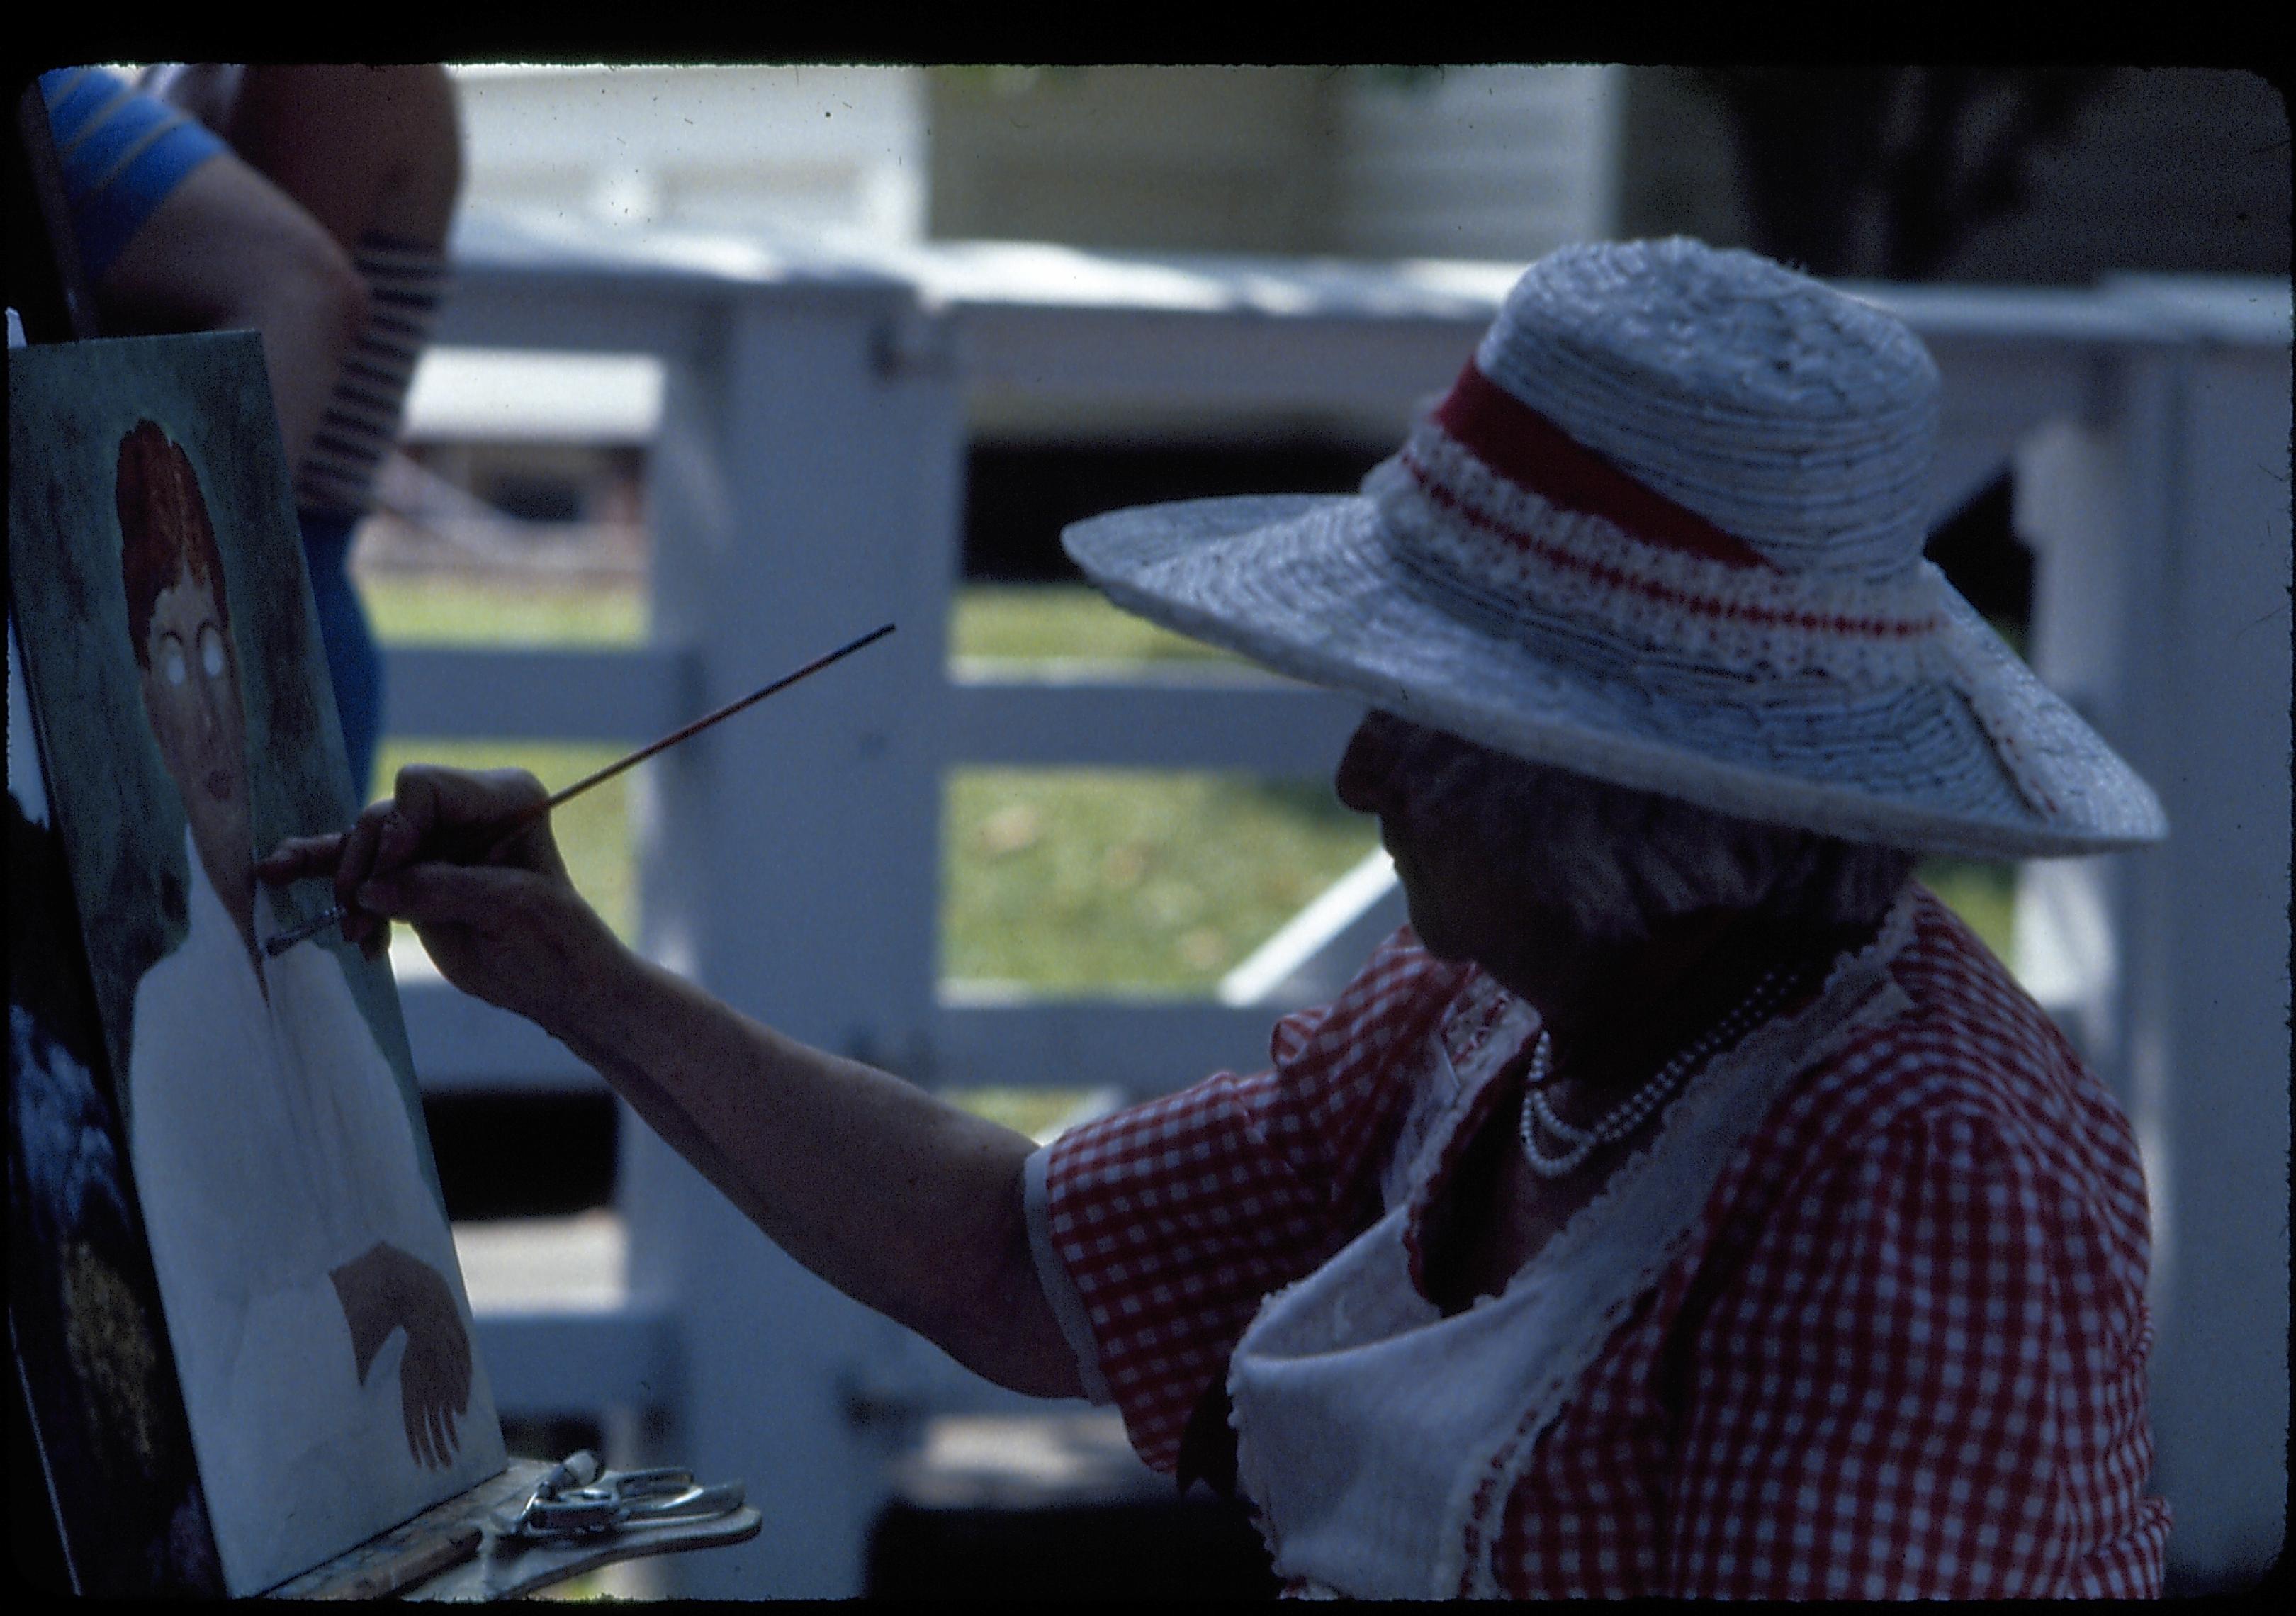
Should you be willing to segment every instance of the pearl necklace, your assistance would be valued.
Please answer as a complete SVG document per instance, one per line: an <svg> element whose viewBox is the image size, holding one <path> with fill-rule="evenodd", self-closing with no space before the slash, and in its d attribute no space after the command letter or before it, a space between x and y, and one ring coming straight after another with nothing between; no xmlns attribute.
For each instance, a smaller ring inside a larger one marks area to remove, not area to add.
<svg viewBox="0 0 2296 1616"><path fill-rule="evenodd" d="M1636 1130L1698 1068L1715 1054L1732 1045L1775 1010L1792 987L1798 973L1774 969L1765 974L1742 1003L1673 1057L1650 1079L1596 1122L1584 1128L1567 1123L1556 1114L1544 1090L1552 1075L1553 1052L1551 1037L1540 1032L1527 1077L1518 1130L1529 1167L1544 1177L1557 1178L1576 1170L1601 1145L1622 1139ZM1542 1131L1564 1145L1559 1153L1544 1150L1538 1137Z"/></svg>

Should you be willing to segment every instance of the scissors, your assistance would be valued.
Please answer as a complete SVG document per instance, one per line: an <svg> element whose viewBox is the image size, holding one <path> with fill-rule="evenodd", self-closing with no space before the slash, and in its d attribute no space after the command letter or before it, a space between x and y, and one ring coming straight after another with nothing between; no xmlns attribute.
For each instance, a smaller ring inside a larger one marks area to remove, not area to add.
<svg viewBox="0 0 2296 1616"><path fill-rule="evenodd" d="M603 1471L594 1455L582 1449L545 1474L520 1509L498 1511L495 1523L501 1535L528 1538L553 1538L601 1535L626 1528L705 1520L728 1513L743 1505L744 1489L742 1481L697 1486L689 1470L668 1468L617 1472Z"/></svg>

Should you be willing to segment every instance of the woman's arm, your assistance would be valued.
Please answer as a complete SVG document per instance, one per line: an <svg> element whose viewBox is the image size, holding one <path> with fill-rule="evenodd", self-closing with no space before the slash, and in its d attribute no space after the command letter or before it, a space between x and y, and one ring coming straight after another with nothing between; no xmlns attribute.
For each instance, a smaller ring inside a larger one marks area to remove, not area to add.
<svg viewBox="0 0 2296 1616"><path fill-rule="evenodd" d="M254 329L262 334L266 363L289 471L299 464L320 425L343 359L356 341L366 318L369 291L347 253L316 220L234 152L217 152L185 175L96 279L94 292L109 327L133 332Z"/></svg>
<svg viewBox="0 0 2296 1616"><path fill-rule="evenodd" d="M1013 1389L1048 1397L1082 1396L1077 1367L1037 1282L1023 1217L1022 1166L1036 1146L1026 1136L955 1108L894 1076L792 1041L732 1010L673 973L624 952L607 992L550 1029L603 1076L639 1114L784 1251L841 1292L927 1336L974 1372Z"/></svg>
<svg viewBox="0 0 2296 1616"><path fill-rule="evenodd" d="M975 1372L1011 1388L1046 1397L1083 1394L1074 1359L1037 1283L1023 1215L1022 1166L1035 1146L1024 1136L958 1110L888 1074L787 1039L627 949L574 890L544 821L485 861L471 849L544 796L532 776L509 772L481 775L419 768L402 771L394 800L370 808L348 833L288 842L260 866L271 882L332 875L347 908L346 938L379 949L388 918L410 921L445 976L464 990L532 1019L593 1067L668 1141L785 1251L843 1292L927 1336ZM459 846L468 862L443 862L439 855Z"/></svg>

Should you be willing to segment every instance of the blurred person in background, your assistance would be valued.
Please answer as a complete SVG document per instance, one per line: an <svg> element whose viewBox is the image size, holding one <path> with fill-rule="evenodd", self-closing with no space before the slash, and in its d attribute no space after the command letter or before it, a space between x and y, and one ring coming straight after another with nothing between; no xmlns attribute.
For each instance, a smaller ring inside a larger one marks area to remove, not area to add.
<svg viewBox="0 0 2296 1616"><path fill-rule="evenodd" d="M379 652L348 568L352 538L372 501L374 475L396 439L413 369L430 336L446 280L445 244L463 177L459 125L452 81L438 65L192 65L150 68L134 83L96 67L60 70L41 76L81 265L105 329L113 335L253 328L262 335L325 652L357 795L368 791L383 705Z"/></svg>

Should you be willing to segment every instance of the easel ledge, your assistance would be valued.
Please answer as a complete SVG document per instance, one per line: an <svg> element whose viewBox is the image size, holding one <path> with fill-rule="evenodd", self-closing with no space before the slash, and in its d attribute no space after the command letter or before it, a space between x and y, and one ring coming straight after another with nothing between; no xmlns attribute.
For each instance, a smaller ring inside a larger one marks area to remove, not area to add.
<svg viewBox="0 0 2296 1616"><path fill-rule="evenodd" d="M490 1524L496 1510L522 1500L554 1466L546 1461L512 1458L504 1472L272 1590L269 1597L324 1600L401 1598L422 1601L473 1602L521 1596L614 1563L680 1550L720 1546L746 1541L761 1530L762 1516L747 1505L722 1517L614 1531L594 1538L532 1543L501 1538Z"/></svg>

